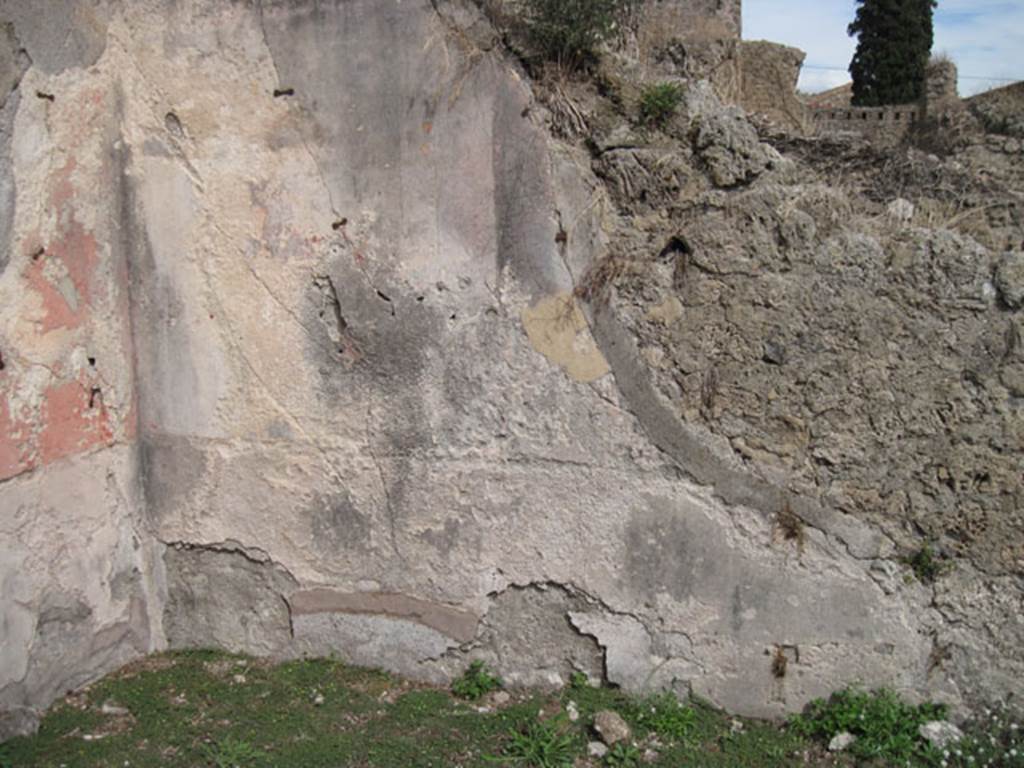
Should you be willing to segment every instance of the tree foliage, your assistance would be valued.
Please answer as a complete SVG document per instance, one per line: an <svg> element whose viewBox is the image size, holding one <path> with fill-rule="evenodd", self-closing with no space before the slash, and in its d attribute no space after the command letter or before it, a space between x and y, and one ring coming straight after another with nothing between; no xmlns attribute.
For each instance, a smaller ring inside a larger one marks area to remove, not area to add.
<svg viewBox="0 0 1024 768"><path fill-rule="evenodd" d="M636 0L523 0L524 21L531 43L544 58L557 62L568 69L576 69L593 60L599 45L613 36L636 4Z"/></svg>
<svg viewBox="0 0 1024 768"><path fill-rule="evenodd" d="M924 93L927 66L934 40L933 15L937 0L857 0L856 17L847 30L849 35L858 37L858 45L849 69L853 80L853 105L858 106L876 106L911 103L920 100Z"/></svg>

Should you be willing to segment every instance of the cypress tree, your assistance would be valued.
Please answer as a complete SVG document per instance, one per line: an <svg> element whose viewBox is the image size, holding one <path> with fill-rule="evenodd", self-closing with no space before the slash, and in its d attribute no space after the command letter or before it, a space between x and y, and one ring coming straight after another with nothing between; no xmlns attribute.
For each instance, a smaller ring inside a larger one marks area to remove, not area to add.
<svg viewBox="0 0 1024 768"><path fill-rule="evenodd" d="M858 106L878 106L916 102L923 97L927 66L934 40L933 15L937 0L857 0L858 5L855 18L848 28L849 35L858 37L858 44L850 68L853 84L853 105Z"/></svg>

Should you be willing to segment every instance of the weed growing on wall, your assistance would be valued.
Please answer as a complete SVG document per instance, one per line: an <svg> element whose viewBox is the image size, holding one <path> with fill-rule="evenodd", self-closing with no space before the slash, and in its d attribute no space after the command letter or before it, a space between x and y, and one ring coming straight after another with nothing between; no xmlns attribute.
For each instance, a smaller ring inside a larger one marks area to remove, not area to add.
<svg viewBox="0 0 1024 768"><path fill-rule="evenodd" d="M928 543L907 559L907 563L911 568L917 579L923 583L928 584L934 583L947 569L947 565Z"/></svg>
<svg viewBox="0 0 1024 768"><path fill-rule="evenodd" d="M676 113L682 100L683 92L681 84L665 82L646 86L641 93L639 103L639 115L641 123L653 127L663 127Z"/></svg>
<svg viewBox="0 0 1024 768"><path fill-rule="evenodd" d="M490 671L482 661L473 661L460 678L454 681L452 685L452 692L457 696L471 700L477 700L488 693L501 687L503 682Z"/></svg>

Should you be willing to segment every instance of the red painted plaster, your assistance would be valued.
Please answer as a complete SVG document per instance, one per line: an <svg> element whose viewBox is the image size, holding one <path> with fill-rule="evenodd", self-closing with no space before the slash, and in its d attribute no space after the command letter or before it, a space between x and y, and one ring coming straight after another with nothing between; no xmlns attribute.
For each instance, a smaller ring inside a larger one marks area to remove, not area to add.
<svg viewBox="0 0 1024 768"><path fill-rule="evenodd" d="M41 413L43 425L39 437L40 461L45 465L65 457L86 451L112 442L113 434L110 424L109 414L102 401L102 393L93 395L90 387L76 381L59 384L46 391Z"/></svg>

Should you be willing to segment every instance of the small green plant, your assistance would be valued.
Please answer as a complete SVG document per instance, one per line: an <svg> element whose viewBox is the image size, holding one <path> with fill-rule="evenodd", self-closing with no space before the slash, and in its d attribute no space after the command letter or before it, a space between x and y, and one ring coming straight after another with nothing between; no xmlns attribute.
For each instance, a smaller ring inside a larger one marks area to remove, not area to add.
<svg viewBox="0 0 1024 768"><path fill-rule="evenodd" d="M603 761L605 766L613 766L617 768L635 768L641 765L643 755L638 747L624 742L620 742L611 747L611 748L605 756Z"/></svg>
<svg viewBox="0 0 1024 768"><path fill-rule="evenodd" d="M948 747L936 757L936 764L950 768L967 768L979 766L999 766L1005 768L1024 768L1024 711L1012 709L1002 702L994 707L985 709L975 718L964 725L965 736L961 741Z"/></svg>
<svg viewBox="0 0 1024 768"><path fill-rule="evenodd" d="M11 756L9 746L5 743L0 744L0 768L14 768L13 758Z"/></svg>
<svg viewBox="0 0 1024 768"><path fill-rule="evenodd" d="M858 688L850 688L836 693L828 700L819 699L811 703L804 714L791 718L789 725L792 732L826 742L838 734L848 732L856 738L847 752L854 757L863 760L884 760L885 764L904 765L911 761L927 760L932 757L932 749L919 733L920 726L927 722L946 719L946 710L943 705L928 703L915 706L904 701L891 691L883 689L868 693Z"/></svg>
<svg viewBox="0 0 1024 768"><path fill-rule="evenodd" d="M470 700L477 700L488 693L501 687L503 682L490 671L484 662L478 660L472 662L460 678L454 681L452 685L452 691L456 696Z"/></svg>
<svg viewBox="0 0 1024 768"><path fill-rule="evenodd" d="M248 768L262 764L265 754L245 741L226 736L215 744L206 744L203 748L203 755L207 764L216 768Z"/></svg>
<svg viewBox="0 0 1024 768"><path fill-rule="evenodd" d="M571 71L581 68L596 58L597 48L615 34L627 17L637 0L524 0L523 7L525 28L530 42L541 56Z"/></svg>
<svg viewBox="0 0 1024 768"><path fill-rule="evenodd" d="M583 672L576 671L571 674L570 681L570 687L573 689L585 689L590 687L589 677Z"/></svg>
<svg viewBox="0 0 1024 768"><path fill-rule="evenodd" d="M573 764L580 745L565 716L541 722L533 722L511 732L500 762L526 766L530 768L570 768Z"/></svg>
<svg viewBox="0 0 1024 768"><path fill-rule="evenodd" d="M685 742L693 733L696 722L696 713L695 709L682 703L672 693L666 692L650 696L637 702L627 714L629 718L639 729L655 733L660 737L678 742Z"/></svg>
<svg viewBox="0 0 1024 768"><path fill-rule="evenodd" d="M639 112L641 122L649 126L662 127L675 115L681 102L683 94L682 88L679 84L666 82L650 85L644 88L640 95Z"/></svg>
<svg viewBox="0 0 1024 768"><path fill-rule="evenodd" d="M934 583L938 577L945 572L947 567L940 556L927 543L906 560L906 561L919 581L926 584Z"/></svg>

